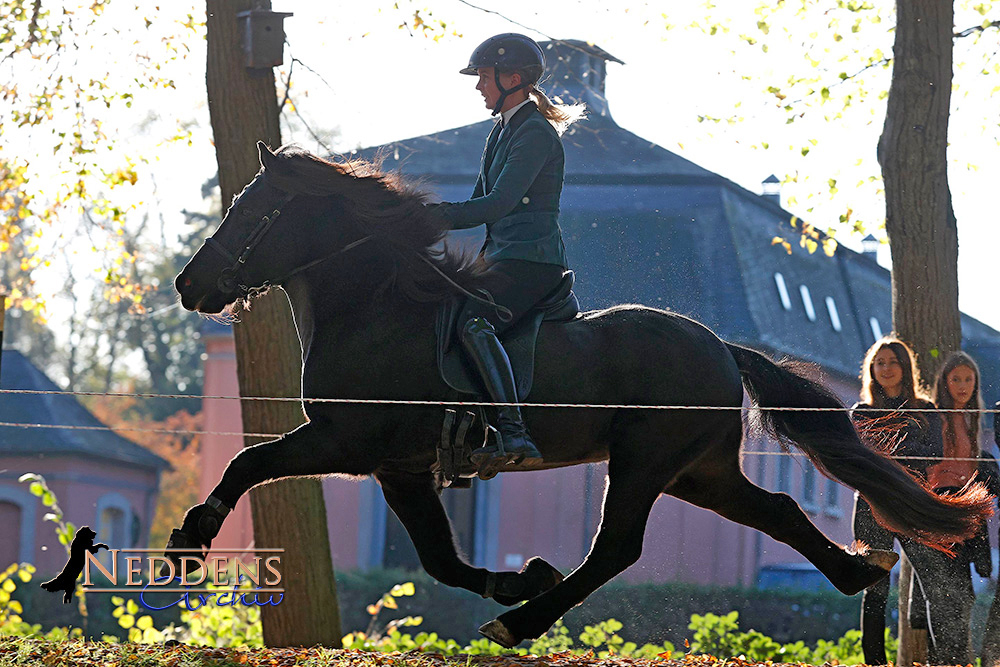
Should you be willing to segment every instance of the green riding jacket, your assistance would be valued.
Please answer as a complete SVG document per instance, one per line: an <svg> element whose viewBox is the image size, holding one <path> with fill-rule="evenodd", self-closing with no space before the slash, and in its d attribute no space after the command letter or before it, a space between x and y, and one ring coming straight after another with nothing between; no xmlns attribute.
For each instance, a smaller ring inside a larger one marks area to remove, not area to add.
<svg viewBox="0 0 1000 667"><path fill-rule="evenodd" d="M486 224L487 233L483 253L486 262L515 259L567 267L565 250L558 222L559 205L564 173L564 153L561 140L554 128L537 109L532 101L516 112L504 128L497 123L490 135L482 160L480 172L471 200L454 203L444 202L436 206L437 210L450 224L453 229L464 229Z"/></svg>

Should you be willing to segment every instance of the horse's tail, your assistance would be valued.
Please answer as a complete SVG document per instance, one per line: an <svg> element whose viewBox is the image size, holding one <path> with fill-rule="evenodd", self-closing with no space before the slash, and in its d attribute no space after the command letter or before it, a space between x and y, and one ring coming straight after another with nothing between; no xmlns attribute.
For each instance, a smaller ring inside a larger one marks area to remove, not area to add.
<svg viewBox="0 0 1000 667"><path fill-rule="evenodd" d="M968 539L993 512L993 499L982 484L974 484L955 494L938 496L927 488L908 470L884 454L865 445L861 440L843 405L831 391L806 376L804 365L785 360L776 363L756 351L726 343L740 370L744 386L754 406L759 407L759 423L766 432L780 441L798 447L822 473L858 491L871 507L877 520L890 531L946 551L951 543ZM780 407L799 408L836 408L823 411L767 410Z"/></svg>

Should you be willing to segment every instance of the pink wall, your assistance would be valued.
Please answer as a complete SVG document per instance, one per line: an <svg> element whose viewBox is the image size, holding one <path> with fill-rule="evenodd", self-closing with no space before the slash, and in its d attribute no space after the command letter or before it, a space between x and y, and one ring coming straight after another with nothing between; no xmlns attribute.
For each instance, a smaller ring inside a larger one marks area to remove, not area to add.
<svg viewBox="0 0 1000 667"><path fill-rule="evenodd" d="M88 525L96 530L99 526L98 501L110 493L119 494L126 506L140 520L140 540L146 539L151 521L152 500L145 489L156 488L156 474L148 469L133 468L119 462L110 467L107 462L73 455L62 455L43 458L10 456L0 457L0 470L16 471L18 476L30 472L42 475L54 493L67 521L78 526ZM30 496L34 509L33 533L34 547L30 560L43 575L59 571L65 562L66 553L55 532L55 524L42 518L50 511L37 497ZM4 484L17 491L27 492L28 484L15 483ZM134 546L145 547L145 542L133 545L110 545L114 547ZM25 522L27 513L22 511L21 520ZM132 526L127 525L125 530L130 531Z"/></svg>
<svg viewBox="0 0 1000 667"><path fill-rule="evenodd" d="M206 349L204 394L208 396L239 396L236 365L235 344L231 332L227 329L220 333L208 332L202 334ZM218 483L229 460L243 448L243 439L238 436L216 435L205 435L202 442L199 502L203 502ZM227 518L218 536L213 542L216 547L228 549L243 549L253 544L253 533L249 498L245 495ZM238 400L206 399L203 404L205 430L210 432L239 433L243 431L240 405Z"/></svg>
<svg viewBox="0 0 1000 667"><path fill-rule="evenodd" d="M352 568L357 567L359 486L356 482L344 479L330 478L324 480L324 497L326 501L331 548L335 568ZM221 329L202 333L206 349L204 392L205 396L239 396L234 338L230 329ZM199 502L206 498L218 483L228 463L243 447L243 440L240 436L217 435L204 435L202 448ZM224 523L219 535L213 542L217 547L229 549L243 549L253 544L253 528L249 497L244 495ZM238 400L206 399L203 405L206 432L241 433L243 429L240 405Z"/></svg>

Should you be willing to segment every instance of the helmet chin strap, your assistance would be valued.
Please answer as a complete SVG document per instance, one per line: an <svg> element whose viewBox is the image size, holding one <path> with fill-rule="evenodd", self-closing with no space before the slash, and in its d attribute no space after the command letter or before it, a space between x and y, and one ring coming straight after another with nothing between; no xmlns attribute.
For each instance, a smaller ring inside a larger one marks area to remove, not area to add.
<svg viewBox="0 0 1000 667"><path fill-rule="evenodd" d="M491 113L492 116L498 115L508 95L531 85L530 83L525 83L523 82L513 88L507 89L501 84L499 76L500 72L495 67L494 72L494 76L496 87L501 94Z"/></svg>

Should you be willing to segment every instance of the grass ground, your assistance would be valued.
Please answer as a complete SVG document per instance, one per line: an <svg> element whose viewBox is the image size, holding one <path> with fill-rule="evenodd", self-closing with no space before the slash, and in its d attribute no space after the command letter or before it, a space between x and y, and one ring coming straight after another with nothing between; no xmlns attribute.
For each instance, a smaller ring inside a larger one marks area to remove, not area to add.
<svg viewBox="0 0 1000 667"><path fill-rule="evenodd" d="M397 653L379 653L318 648L297 649L291 648L279 649L249 648L229 649L181 645L169 646L131 644L114 644L73 640L56 642L24 638L0 637L0 667L26 666L37 667L363 667L655 667L715 667L723 664L733 667L749 667L754 664L738 660L721 661L708 656L685 655L676 660L636 660L619 657L601 659L591 655L550 654L541 657L512 655L496 656L464 656L446 657L436 654L415 652ZM776 667L772 662L766 667Z"/></svg>

